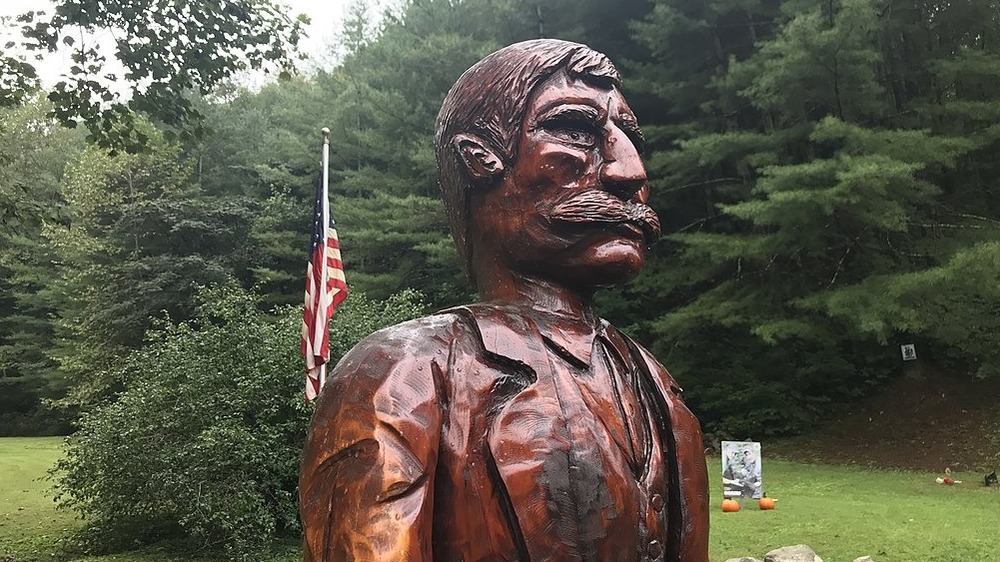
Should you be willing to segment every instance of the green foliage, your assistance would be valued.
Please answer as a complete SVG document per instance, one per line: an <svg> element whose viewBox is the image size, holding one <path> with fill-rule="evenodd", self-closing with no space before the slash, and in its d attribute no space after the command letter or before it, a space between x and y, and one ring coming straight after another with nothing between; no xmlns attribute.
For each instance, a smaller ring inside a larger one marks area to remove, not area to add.
<svg viewBox="0 0 1000 562"><path fill-rule="evenodd" d="M180 2L101 0L63 0L56 3L54 13L26 12L17 18L22 38L20 47L29 52L55 52L61 48L70 49L73 64L68 74L47 95L53 104L52 115L70 129L82 123L88 130L88 139L107 149L143 150L149 138L136 119L136 111L179 129L182 138L202 136L201 113L195 108L187 93L194 91L206 94L242 70L259 70L274 62L284 76L292 69L291 59L305 20L289 18L282 6L270 0L191 0ZM0 100L16 105L37 85L34 62L10 52L17 42L10 42L0 53ZM120 77L104 67L108 57L97 44L82 40L97 30L111 30L116 38L113 56L125 71ZM126 102L116 90L123 80L132 85Z"/></svg>
<svg viewBox="0 0 1000 562"><path fill-rule="evenodd" d="M75 136L56 130L55 123L45 115L52 106L40 99L32 99L21 105L13 107L0 107L0 236L29 232L38 227L43 220L54 221L65 221L65 213L55 185L66 159L79 149L72 144Z"/></svg>
<svg viewBox="0 0 1000 562"><path fill-rule="evenodd" d="M958 251L949 262L937 267L902 275L872 277L861 283L803 301L803 305L815 307L831 315L854 319L862 330L885 342L896 331L928 337L942 347L938 355L965 358L979 377L1000 376L1000 352L997 348L995 337L1000 331L1000 286L995 282L1000 260L1000 241L983 243Z"/></svg>
<svg viewBox="0 0 1000 562"><path fill-rule="evenodd" d="M300 456L311 409L303 400L304 377L297 345L301 327L301 310L282 307L273 316L262 313L256 296L232 286L201 291L197 315L190 321L165 325L149 334L148 345L130 354L110 377L121 381L124 390L117 400L80 418L80 429L68 440L66 456L57 466L61 505L72 508L91 522L83 535L85 544L94 551L131 547L133 542L183 534L198 548L224 548L232 559L257 560L260 550L281 536L294 536L298 529L296 488ZM404 292L380 303L353 293L340 308L330 330L332 362L375 329L418 316L423 310L416 293Z"/></svg>
<svg viewBox="0 0 1000 562"><path fill-rule="evenodd" d="M53 253L41 235L44 225L66 220L66 211L57 186L66 158L81 149L77 135L61 130L45 115L49 107L44 101L36 99L20 107L0 109L0 435L31 435L54 434L68 430L66 419L43 406L43 400L60 397L65 391L65 382L46 353L54 344L55 332L52 320L54 309L51 297L45 290L51 282Z"/></svg>
<svg viewBox="0 0 1000 562"><path fill-rule="evenodd" d="M167 142L147 123L150 141L144 154L112 156L92 147L69 165L62 192L75 211L70 227L53 226L45 232L60 264L60 276L50 283L50 289L63 298L54 301L58 314L61 345L52 353L75 382L65 405L87 407L111 398L118 389L112 382L96 378L129 349L139 346L153 318L164 313L175 322L190 318L194 311L193 298L197 284L208 285L245 272L253 203L241 197L209 197L191 180L192 162L180 159L180 146Z"/></svg>

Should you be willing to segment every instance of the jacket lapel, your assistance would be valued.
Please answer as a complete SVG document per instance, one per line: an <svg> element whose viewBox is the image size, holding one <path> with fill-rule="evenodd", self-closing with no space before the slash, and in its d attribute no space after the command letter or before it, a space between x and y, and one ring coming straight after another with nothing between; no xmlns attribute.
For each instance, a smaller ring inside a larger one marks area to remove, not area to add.
<svg viewBox="0 0 1000 562"><path fill-rule="evenodd" d="M503 384L508 390L499 394L491 409L495 413L486 439L491 473L497 475L493 483L508 515L508 524L521 559L537 561L582 559L575 549L579 541L565 539L577 533L566 525L576 523L570 518L553 519L553 514L577 509L571 505L561 505L554 510L551 503L573 501L570 454L572 442L565 424L558 392L552 391L553 376L547 350L537 325L517 308L492 305L472 305L463 308L475 319L484 349L491 359L507 367L494 386Z"/></svg>

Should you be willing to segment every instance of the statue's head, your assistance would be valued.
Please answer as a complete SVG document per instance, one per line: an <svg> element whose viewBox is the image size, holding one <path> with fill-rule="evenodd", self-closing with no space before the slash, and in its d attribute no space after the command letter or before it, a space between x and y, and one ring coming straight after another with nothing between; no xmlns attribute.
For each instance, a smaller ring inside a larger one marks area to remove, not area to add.
<svg viewBox="0 0 1000 562"><path fill-rule="evenodd" d="M656 214L645 204L648 196L645 170L641 161L642 136L633 113L620 93L621 79L609 59L583 45L557 40L535 40L514 44L489 55L464 73L450 90L439 113L436 131L436 150L440 181L455 241L475 283L481 287L490 281L479 277L498 266L521 275L551 280L563 285L585 289L615 284L632 278L643 265L645 247L660 234Z"/></svg>

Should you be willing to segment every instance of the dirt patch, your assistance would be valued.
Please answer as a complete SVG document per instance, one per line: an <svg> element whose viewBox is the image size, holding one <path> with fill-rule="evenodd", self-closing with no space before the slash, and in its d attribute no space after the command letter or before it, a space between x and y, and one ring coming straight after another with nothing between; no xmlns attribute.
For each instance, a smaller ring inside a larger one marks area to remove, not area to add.
<svg viewBox="0 0 1000 562"><path fill-rule="evenodd" d="M823 424L813 433L767 445L765 454L811 462L845 464L860 464L889 468L941 472L947 467L954 471L964 472L970 480L974 474L989 472L1000 465L1000 381L943 376L936 370L915 364L908 372L889 384L885 392L848 408L836 419Z"/></svg>

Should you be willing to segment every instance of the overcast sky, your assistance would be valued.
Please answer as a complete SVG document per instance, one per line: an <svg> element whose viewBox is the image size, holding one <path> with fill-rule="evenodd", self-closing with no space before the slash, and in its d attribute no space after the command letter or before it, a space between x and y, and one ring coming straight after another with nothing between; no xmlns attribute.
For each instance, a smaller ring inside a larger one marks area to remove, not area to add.
<svg viewBox="0 0 1000 562"><path fill-rule="evenodd" d="M308 36L300 44L300 49L309 55L310 59L322 63L330 61L326 55L329 45L340 28L347 8L355 0L277 0L283 4L289 6L292 16L303 13L310 17L311 23L307 30ZM51 85L58 81L60 75L66 72L70 65L70 51L65 50L47 55L45 60L37 66L44 84ZM51 14L52 6L51 0L0 0L0 16L14 16L29 11L45 11ZM110 37L102 37L98 34L97 40L109 41ZM370 6L385 3L369 1ZM9 39L2 38L4 44Z"/></svg>

